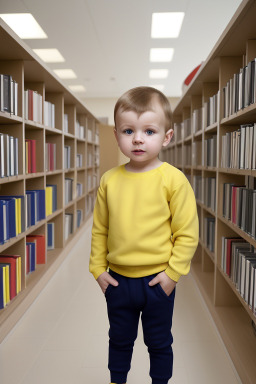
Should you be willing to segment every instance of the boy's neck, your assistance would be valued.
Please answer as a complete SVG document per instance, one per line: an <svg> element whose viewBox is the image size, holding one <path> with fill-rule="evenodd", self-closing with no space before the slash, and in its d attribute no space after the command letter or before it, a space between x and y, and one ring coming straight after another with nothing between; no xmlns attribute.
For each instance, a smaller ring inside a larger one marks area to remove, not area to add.
<svg viewBox="0 0 256 384"><path fill-rule="evenodd" d="M130 172L139 173L146 172L154 169L159 167L159 166L164 163L157 158L156 161L149 163L138 162L134 162L130 161L129 163L125 164L125 169Z"/></svg>

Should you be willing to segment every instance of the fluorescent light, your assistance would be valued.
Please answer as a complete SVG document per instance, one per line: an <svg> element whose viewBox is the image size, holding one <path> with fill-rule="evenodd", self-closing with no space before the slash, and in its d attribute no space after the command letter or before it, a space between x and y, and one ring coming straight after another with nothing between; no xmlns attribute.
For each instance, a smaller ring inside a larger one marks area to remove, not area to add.
<svg viewBox="0 0 256 384"><path fill-rule="evenodd" d="M76 92L85 92L86 90L84 86L82 85L70 85L69 87L71 91Z"/></svg>
<svg viewBox="0 0 256 384"><path fill-rule="evenodd" d="M184 16L184 12L168 12L164 13L154 13L152 14L152 18L151 37L154 38L177 38L179 35Z"/></svg>
<svg viewBox="0 0 256 384"><path fill-rule="evenodd" d="M158 90L162 92L163 92L165 87L163 84L160 84L156 85L149 85L149 86Z"/></svg>
<svg viewBox="0 0 256 384"><path fill-rule="evenodd" d="M54 72L59 78L64 79L72 79L77 78L77 76L73 70L71 69L57 69L53 70Z"/></svg>
<svg viewBox="0 0 256 384"><path fill-rule="evenodd" d="M47 38L47 36L43 30L33 16L29 13L13 13L11 14L0 14L0 16L19 37L23 39L40 39Z"/></svg>
<svg viewBox="0 0 256 384"><path fill-rule="evenodd" d="M44 62L49 63L64 62L65 60L61 54L57 49L33 49L33 50Z"/></svg>
<svg viewBox="0 0 256 384"><path fill-rule="evenodd" d="M169 62L172 60L174 52L174 49L172 48L151 48L150 51L150 61L153 62Z"/></svg>
<svg viewBox="0 0 256 384"><path fill-rule="evenodd" d="M162 79L167 78L169 73L168 69L151 69L149 72L149 77L152 79Z"/></svg>

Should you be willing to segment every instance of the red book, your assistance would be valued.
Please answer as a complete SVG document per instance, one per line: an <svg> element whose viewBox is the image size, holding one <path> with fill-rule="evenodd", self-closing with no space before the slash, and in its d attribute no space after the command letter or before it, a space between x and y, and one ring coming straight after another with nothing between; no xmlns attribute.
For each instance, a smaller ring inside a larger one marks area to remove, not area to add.
<svg viewBox="0 0 256 384"><path fill-rule="evenodd" d="M1 255L0 258L0 263L9 264L10 266L10 298L11 300L15 297L17 293L17 289L16 268L16 260L10 256L8 255Z"/></svg>
<svg viewBox="0 0 256 384"><path fill-rule="evenodd" d="M30 140L31 144L31 173L35 173L36 171L36 140L32 139Z"/></svg>
<svg viewBox="0 0 256 384"><path fill-rule="evenodd" d="M36 241L36 263L39 264L45 264L46 262L46 251L45 240L45 236L43 235L28 235L30 236L26 236L26 240L30 242L35 241Z"/></svg>
<svg viewBox="0 0 256 384"><path fill-rule="evenodd" d="M32 90L28 90L28 118L29 120L33 120L33 92Z"/></svg>
<svg viewBox="0 0 256 384"><path fill-rule="evenodd" d="M28 146L27 149L27 153L28 151L27 156L28 160L27 165L28 167L27 172L30 173L31 173L31 140L27 139L25 140Z"/></svg>
<svg viewBox="0 0 256 384"><path fill-rule="evenodd" d="M226 272L230 278L231 274L231 264L232 254L231 256L232 248L232 242L235 242L240 241L241 243L241 238L228 238L227 241L227 246L226 263Z"/></svg>

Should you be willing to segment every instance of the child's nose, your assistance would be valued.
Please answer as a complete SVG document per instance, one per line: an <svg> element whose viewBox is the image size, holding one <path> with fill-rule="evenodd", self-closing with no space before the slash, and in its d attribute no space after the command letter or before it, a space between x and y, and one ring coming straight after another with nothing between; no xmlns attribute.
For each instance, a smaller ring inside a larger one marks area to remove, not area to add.
<svg viewBox="0 0 256 384"><path fill-rule="evenodd" d="M136 144L138 143L142 143L143 141L143 139L140 133L136 133L133 138L133 142Z"/></svg>

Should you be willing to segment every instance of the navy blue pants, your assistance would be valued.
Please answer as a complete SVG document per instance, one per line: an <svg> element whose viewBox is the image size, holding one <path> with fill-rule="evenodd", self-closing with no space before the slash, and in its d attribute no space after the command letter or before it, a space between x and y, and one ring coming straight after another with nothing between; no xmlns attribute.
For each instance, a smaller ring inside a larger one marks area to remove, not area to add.
<svg viewBox="0 0 256 384"><path fill-rule="evenodd" d="M152 275L140 278L129 278L118 274L112 271L108 271L120 284L116 287L109 285L105 293L107 304L110 327L109 332L109 362L108 367L110 371L111 378L111 382L119 384L126 383L128 371L130 370L133 348L135 340L137 336L139 319L141 313L141 318L143 330L144 341L148 349L150 360L150 375L152 379L152 384L167 384L172 375L173 359L172 343L173 339L171 331L175 291L168 297L159 284L151 287L148 284L157 274Z"/></svg>

